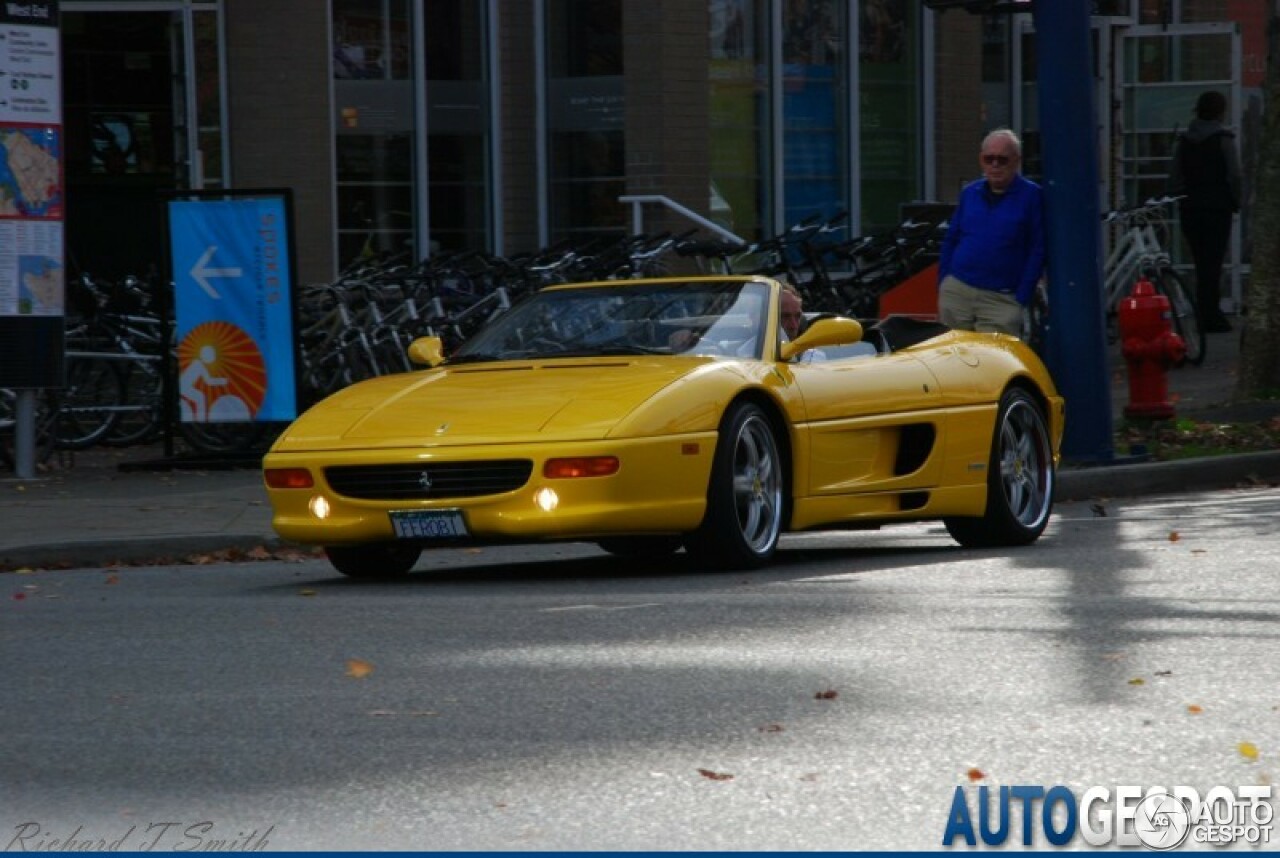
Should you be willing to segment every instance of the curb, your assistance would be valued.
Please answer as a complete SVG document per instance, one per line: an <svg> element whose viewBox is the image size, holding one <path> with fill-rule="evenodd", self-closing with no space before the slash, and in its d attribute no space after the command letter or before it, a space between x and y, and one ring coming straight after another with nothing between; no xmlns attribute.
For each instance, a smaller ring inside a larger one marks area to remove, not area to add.
<svg viewBox="0 0 1280 858"><path fill-rule="evenodd" d="M1059 469L1054 497L1055 502L1081 501L1102 497L1125 497L1137 495L1171 493L1185 491L1235 488L1268 484L1280 484L1280 451L1266 451L1152 463L1109 465Z"/></svg>
<svg viewBox="0 0 1280 858"><path fill-rule="evenodd" d="M139 538L124 537L116 539L73 542L61 545L39 544L13 547L0 551L0 573L25 568L58 568L108 567L119 565L157 565L183 562L200 555L212 555L222 553L247 553L255 550L278 551L283 549L308 550L303 547L271 535L244 533L226 533L184 536L166 536Z"/></svg>

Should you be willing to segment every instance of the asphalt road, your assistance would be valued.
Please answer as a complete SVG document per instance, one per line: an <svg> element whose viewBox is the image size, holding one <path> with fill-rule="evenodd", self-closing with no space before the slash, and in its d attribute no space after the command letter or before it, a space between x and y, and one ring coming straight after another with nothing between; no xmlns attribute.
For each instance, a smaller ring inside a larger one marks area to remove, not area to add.
<svg viewBox="0 0 1280 858"><path fill-rule="evenodd" d="M585 546L435 552L403 583L365 583L343 580L322 561L45 572L7 576L0 631L7 671L0 708L0 848L35 848L68 837L132 849L229 848L395 850L939 850L956 787L1161 785L1238 786L1280 781L1280 489L1255 489L1059 506L1045 539L1010 553L959 549L936 525L786 539L775 565L761 572L717 574L681 567L629 566Z"/></svg>

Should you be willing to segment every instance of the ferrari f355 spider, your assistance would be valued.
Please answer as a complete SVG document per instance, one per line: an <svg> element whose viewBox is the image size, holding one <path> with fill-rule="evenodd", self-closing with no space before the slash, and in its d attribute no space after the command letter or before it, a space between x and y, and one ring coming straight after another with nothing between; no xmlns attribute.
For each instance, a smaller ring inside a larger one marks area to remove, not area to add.
<svg viewBox="0 0 1280 858"><path fill-rule="evenodd" d="M780 328L780 283L770 278L727 276L606 281L545 287L495 320L446 358L436 337L419 338L408 351L421 370L358 382L320 402L292 423L263 459L275 530L285 539L322 546L337 571L358 578L399 576L411 571L424 547L523 542L588 541L618 555L663 556L683 549L707 567L752 569L770 562L784 533L830 529L872 529L899 522L940 519L954 539L964 546L1017 546L1035 542L1051 516L1065 405L1037 354L1013 336L953 331L933 322L894 318L865 325L849 317L817 317L792 340Z"/></svg>

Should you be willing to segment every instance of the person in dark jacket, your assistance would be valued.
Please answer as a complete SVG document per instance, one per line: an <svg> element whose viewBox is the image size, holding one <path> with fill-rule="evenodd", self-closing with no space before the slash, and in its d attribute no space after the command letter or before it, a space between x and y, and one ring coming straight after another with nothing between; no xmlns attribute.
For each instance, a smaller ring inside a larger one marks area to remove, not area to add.
<svg viewBox="0 0 1280 858"><path fill-rule="evenodd" d="M963 187L957 206L949 222L939 259L939 321L954 329L1005 333L1022 336L1024 311L1034 297L1037 284L1044 272L1046 249L1042 187L1021 175L1021 142L1013 130L999 129L985 136L979 158L984 177Z"/></svg>
<svg viewBox="0 0 1280 858"><path fill-rule="evenodd" d="M1233 133L1223 126L1227 103L1225 97L1218 91L1208 91L1201 94L1195 105L1195 116L1186 132L1180 136L1175 150L1169 192L1184 197L1180 202L1181 229L1190 249L1195 265L1197 310L1202 330L1210 333L1229 332L1232 327L1220 307L1220 283L1235 212L1239 210L1241 195L1241 172Z"/></svg>

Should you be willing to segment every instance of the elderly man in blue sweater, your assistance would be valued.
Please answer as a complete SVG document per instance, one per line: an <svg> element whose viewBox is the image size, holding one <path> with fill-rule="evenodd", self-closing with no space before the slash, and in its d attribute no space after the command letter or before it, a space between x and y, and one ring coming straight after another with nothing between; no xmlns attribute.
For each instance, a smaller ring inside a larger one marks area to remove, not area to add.
<svg viewBox="0 0 1280 858"><path fill-rule="evenodd" d="M946 233L939 264L939 317L944 324L957 329L1022 335L1024 310L1031 302L1045 266L1045 238L1042 188L1021 175L1021 142L1013 130L1001 129L989 133L981 145L980 163L984 177L964 187Z"/></svg>

